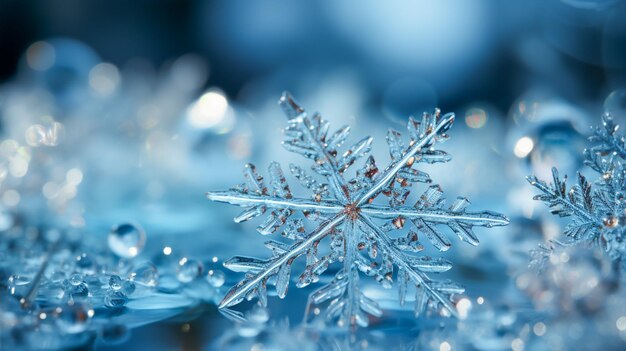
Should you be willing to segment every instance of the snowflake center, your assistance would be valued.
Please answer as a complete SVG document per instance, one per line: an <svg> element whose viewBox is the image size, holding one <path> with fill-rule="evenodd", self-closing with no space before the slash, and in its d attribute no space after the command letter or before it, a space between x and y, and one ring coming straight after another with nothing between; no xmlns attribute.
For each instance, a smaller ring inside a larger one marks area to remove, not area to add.
<svg viewBox="0 0 626 351"><path fill-rule="evenodd" d="M347 204L344 208L343 213L345 213L347 217L348 217L353 220L359 219L358 218L361 210L356 204L350 203L352 204Z"/></svg>

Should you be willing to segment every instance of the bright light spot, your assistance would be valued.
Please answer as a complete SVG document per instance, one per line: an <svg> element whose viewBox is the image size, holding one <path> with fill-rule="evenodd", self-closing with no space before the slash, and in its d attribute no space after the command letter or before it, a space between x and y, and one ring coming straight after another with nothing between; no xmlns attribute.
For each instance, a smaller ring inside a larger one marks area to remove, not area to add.
<svg viewBox="0 0 626 351"><path fill-rule="evenodd" d="M187 116L188 121L193 127L201 129L217 126L224 118L228 109L228 102L225 96L220 91L209 91L201 96L195 103L191 105L188 111Z"/></svg>
<svg viewBox="0 0 626 351"><path fill-rule="evenodd" d="M35 70L39 71L43 71L49 69L54 64L56 57L56 53L54 47L50 44L43 41L39 41L34 43L27 49L26 54L26 59L28 66Z"/></svg>
<svg viewBox="0 0 626 351"><path fill-rule="evenodd" d="M316 315L319 315L321 312L322 311L318 308L314 308L313 312L315 316Z"/></svg>
<svg viewBox="0 0 626 351"><path fill-rule="evenodd" d="M179 261L179 265L181 266L185 265L188 260L186 257L182 257Z"/></svg>
<svg viewBox="0 0 626 351"><path fill-rule="evenodd" d="M545 324L541 322L537 322L533 327L533 332L538 336L542 336L546 333L546 329L547 329Z"/></svg>
<svg viewBox="0 0 626 351"><path fill-rule="evenodd" d="M482 127L486 124L487 120L487 113L483 109L477 108L471 108L466 112L465 121L468 126L474 129L478 129Z"/></svg>
<svg viewBox="0 0 626 351"><path fill-rule="evenodd" d="M511 347L513 351L521 351L523 350L525 345L523 340L519 338L515 338L511 343Z"/></svg>
<svg viewBox="0 0 626 351"><path fill-rule="evenodd" d="M165 246L163 249L163 254L167 256L171 254L172 252L172 248L168 246Z"/></svg>
<svg viewBox="0 0 626 351"><path fill-rule="evenodd" d="M45 312L41 312L43 313L40 313L39 317L41 320L45 320L47 318L47 314Z"/></svg>
<svg viewBox="0 0 626 351"><path fill-rule="evenodd" d="M129 255L133 257L137 255L138 253L137 247L131 247L128 249Z"/></svg>
<svg viewBox="0 0 626 351"><path fill-rule="evenodd" d="M116 89L120 81L120 75L117 67L112 64L108 63L100 63L95 66L90 70L89 75L89 83L91 88L97 93L104 96L107 96L113 93Z"/></svg>
<svg viewBox="0 0 626 351"><path fill-rule="evenodd" d="M27 174L29 165L29 161L26 157L16 157L12 158L9 164L9 171L13 177L19 178L23 177Z"/></svg>
<svg viewBox="0 0 626 351"><path fill-rule="evenodd" d="M439 347L439 351L451 351L452 349L451 345L446 341L445 341L441 343Z"/></svg>
<svg viewBox="0 0 626 351"><path fill-rule="evenodd" d="M518 288L523 290L528 288L528 287L530 283L530 279L528 275L524 274L522 274L516 278L516 284Z"/></svg>
<svg viewBox="0 0 626 351"><path fill-rule="evenodd" d="M15 206L19 203L21 199L20 195L17 191L10 189L6 191L5 191L2 197L2 202L7 206L11 207Z"/></svg>
<svg viewBox="0 0 626 351"><path fill-rule="evenodd" d="M466 319L468 315L468 313L471 309L472 307L472 303L469 299L465 298L461 298L456 305L456 308L458 312L460 320L461 319Z"/></svg>
<svg viewBox="0 0 626 351"><path fill-rule="evenodd" d="M477 299L477 303L480 305L482 305L484 302L485 301L483 297L478 297Z"/></svg>
<svg viewBox="0 0 626 351"><path fill-rule="evenodd" d="M34 124L27 128L25 132L25 139L28 145L35 147L39 146L39 145L43 144L46 139L46 131L45 127L39 124Z"/></svg>
<svg viewBox="0 0 626 351"><path fill-rule="evenodd" d="M626 330L626 316L622 316L618 318L616 322L616 326L618 330L622 331Z"/></svg>
<svg viewBox="0 0 626 351"><path fill-rule="evenodd" d="M73 168L69 170L68 171L66 175L66 181L71 184L76 185L80 184L81 183L83 178L83 174L81 170L77 168Z"/></svg>
<svg viewBox="0 0 626 351"><path fill-rule="evenodd" d="M519 158L523 158L527 156L533 149L534 148L534 144L533 140L529 137L524 137L520 138L516 143L513 151L514 151L515 156Z"/></svg>
<svg viewBox="0 0 626 351"><path fill-rule="evenodd" d="M216 256L215 256L212 258L212 262L215 263L219 262L218 261L218 257Z"/></svg>
<svg viewBox="0 0 626 351"><path fill-rule="evenodd" d="M94 316L95 315L95 311L92 309L91 309L87 311L87 313L90 318Z"/></svg>
<svg viewBox="0 0 626 351"><path fill-rule="evenodd" d="M56 196L58 191L58 186L53 182L46 182L43 187L42 190L43 195L47 198L50 199Z"/></svg>

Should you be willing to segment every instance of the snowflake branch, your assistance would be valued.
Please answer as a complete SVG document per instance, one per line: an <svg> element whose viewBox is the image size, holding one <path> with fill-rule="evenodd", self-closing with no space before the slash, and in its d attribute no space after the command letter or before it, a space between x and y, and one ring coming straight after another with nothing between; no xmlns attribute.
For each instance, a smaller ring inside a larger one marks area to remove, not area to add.
<svg viewBox="0 0 626 351"><path fill-rule="evenodd" d="M288 119L297 123L300 131L306 135L310 143L318 154L324 157L324 162L320 165L327 169L327 178L329 178L330 184L335 194L339 198L345 203L349 203L349 195L347 189L347 184L345 180L341 175L335 162L333 157L329 154L325 144L312 134L312 127L310 122L306 115L305 110L299 105L295 101L291 95L287 92L283 92L281 97L279 103Z"/></svg>
<svg viewBox="0 0 626 351"><path fill-rule="evenodd" d="M456 221L461 222L475 226L485 226L487 227L508 225L509 221L506 216L491 211L473 212L468 212L456 213L451 211L440 209L419 209L408 207L389 208L376 205L365 205L360 208L362 213L378 218L387 219L392 219L400 216L409 219L421 219L427 222L439 223L446 224L452 221Z"/></svg>
<svg viewBox="0 0 626 351"><path fill-rule="evenodd" d="M598 222L593 214L587 211L584 207L577 204L567 197L565 190L565 182L559 180L556 168L553 168L552 171L555 184L553 184L553 188L549 186L544 182L539 180L534 176L527 176L526 178L529 183L545 194L548 198L540 198L536 197L536 199L540 199L548 203L551 208L558 204L571 211L580 218L590 223L596 223Z"/></svg>
<svg viewBox="0 0 626 351"><path fill-rule="evenodd" d="M343 207L332 203L323 201L317 202L312 200L299 198L289 198L289 199L257 194L248 194L231 191L218 191L216 192L207 192L206 197L210 200L219 202L228 203L239 206L244 207L264 206L275 209L287 209L305 211L316 211L326 213L337 213L342 211Z"/></svg>
<svg viewBox="0 0 626 351"><path fill-rule="evenodd" d="M358 198L355 202L356 206L360 206L368 202L372 198L379 194L383 189L387 187L394 178L398 172L410 162L416 154L420 152L424 146L428 145L439 133L448 130L451 126L455 118L455 114L448 114L443 116L434 129L430 130L429 133L417 141L411 146L400 160L394 161L384 170L380 178L371 186L367 192Z"/></svg>
<svg viewBox="0 0 626 351"><path fill-rule="evenodd" d="M440 303L452 314L458 317L457 309L447 297L436 290L432 285L432 281L422 272L408 264L409 260L398 258L406 256L398 250L397 250L389 238L368 217L364 216L360 216L359 219L363 223L370 229L370 233L373 235L381 250L390 255L395 265L404 270L414 282L417 285L423 287L427 294Z"/></svg>
<svg viewBox="0 0 626 351"><path fill-rule="evenodd" d="M293 245L289 250L279 256L268 264L262 271L243 281L243 284L238 284L230 290L228 292L220 303L218 308L222 309L236 304L265 279L276 273L282 265L288 263L303 254L315 243L322 239L331 232L334 227L343 222L346 216L342 213L332 219L324 223L307 235L307 239Z"/></svg>

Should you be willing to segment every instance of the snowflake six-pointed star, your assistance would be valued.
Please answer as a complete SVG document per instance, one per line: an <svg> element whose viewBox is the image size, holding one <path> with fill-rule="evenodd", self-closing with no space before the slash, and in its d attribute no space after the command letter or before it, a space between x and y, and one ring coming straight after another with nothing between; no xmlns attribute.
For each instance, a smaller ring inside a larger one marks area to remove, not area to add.
<svg viewBox="0 0 626 351"><path fill-rule="evenodd" d="M533 199L543 201L551 208L551 212L562 217L572 217L572 222L568 224L564 232L568 241L555 241L531 251L532 260L531 265L542 269L552 252L560 246L568 246L585 242L602 247L611 259L626 267L626 232L623 227L626 222L626 164L626 142L624 136L617 133L619 127L614 121L611 115L605 114L602 120L602 125L595 128L593 135L589 137L590 147L584 151L585 164L599 174L595 190L583 175L578 174L578 182L567 192L566 177L560 179L557 169L553 168L553 184L548 184L531 175L527 177L528 182L542 192Z"/></svg>
<svg viewBox="0 0 626 351"><path fill-rule="evenodd" d="M446 152L434 148L435 144L447 139L446 131L453 125L454 114L441 115L437 109L432 115L425 113L420 123L412 118L407 122L411 141L405 146L398 131L389 130L387 137L392 162L383 170L379 170L372 156L367 158L363 167L350 179L346 179L346 170L370 151L372 138L365 137L341 154L339 149L348 136L350 128L346 126L329 135L329 124L316 113L311 118L286 92L278 101L288 119L283 145L287 150L300 154L314 161L312 168L318 179L296 165L290 164L290 172L313 194L310 198L294 196L278 163L274 162L269 165L269 188L251 163L245 166L245 183L228 191L207 193L208 199L246 207L234 220L238 223L270 212L257 231L266 236L282 229L282 235L293 242L267 241L266 246L273 251L269 260L236 256L225 262L224 266L234 271L247 273L245 278L228 292L218 307L225 310L243 300L257 298L264 307L267 302L267 283L273 283L280 298L285 297L290 280L292 263L301 256L305 256L305 267L296 283L299 288L318 281L320 275L334 262L344 263L330 283L311 294L309 303L320 304L330 302L324 313L327 321L336 321L339 325L368 326L368 314L379 317L382 313L377 303L363 294L359 286L359 272L373 277L386 288L392 287L394 269L400 304L404 304L409 285L415 287L415 313L420 314L427 308L456 314L452 296L463 292L463 288L452 282L431 280L427 273L445 272L452 267L447 260L414 255L423 249L417 235L425 235L436 248L443 251L451 246L450 240L436 226L447 226L463 240L475 246L479 242L472 230L473 226L491 227L508 224L508 219L503 215L487 211L479 212L466 212L469 200L458 197L448 209L444 208L443 192L438 185L429 186L413 206L405 205L413 182L431 183L429 175L412 167L422 163L448 162L451 158ZM314 223L316 228L307 232L302 216ZM319 245L326 237L330 248L325 251ZM398 234L405 224L411 224L410 229ZM387 203L375 203L376 199L385 197Z"/></svg>

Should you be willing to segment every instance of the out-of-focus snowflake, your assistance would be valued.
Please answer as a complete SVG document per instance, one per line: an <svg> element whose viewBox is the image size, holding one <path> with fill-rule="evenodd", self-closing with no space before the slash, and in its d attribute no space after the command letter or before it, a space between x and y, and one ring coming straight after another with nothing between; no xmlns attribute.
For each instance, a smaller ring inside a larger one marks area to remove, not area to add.
<svg viewBox="0 0 626 351"><path fill-rule="evenodd" d="M626 233L623 228L626 221L626 161L626 148L624 136L617 133L619 126L615 124L610 114L605 114L602 119L602 125L595 128L593 134L589 139L591 146L584 151L585 164L599 175L594 189L586 178L579 172L577 183L567 190L566 183L567 177L561 179L556 168L552 169L553 179L552 185L540 180L533 176L528 176L526 180L542 192L533 199L544 201L551 209L551 212L561 217L572 217L563 234L568 238L564 241L554 241L541 245L531 252L531 265L541 269L555 249L582 243L600 246L612 260L626 268Z"/></svg>
<svg viewBox="0 0 626 351"><path fill-rule="evenodd" d="M280 230L282 235L293 243L270 240L265 244L273 253L268 260L237 256L225 261L224 266L232 270L246 273L245 278L227 293L218 307L234 318L243 316L227 308L257 297L263 307L267 302L267 283L273 283L280 298L285 298L290 280L292 264L303 255L307 263L295 286L301 288L316 282L333 262L344 263L330 283L311 294L308 305L330 304L323 314L327 321L343 326L368 326L368 315L381 316L382 312L377 302L364 295L359 285L359 272L375 278L384 288L391 288L394 282L394 269L400 304L404 304L409 288L415 287L415 315L428 311L438 311L443 315L456 314L453 296L465 290L450 280L432 280L428 274L445 272L451 268L451 263L445 259L414 255L424 249L417 236L425 235L435 248L445 252L452 244L438 226L447 226L464 241L476 246L479 241L471 229L475 226L487 227L505 225L509 222L505 216L488 211L466 212L469 202L466 198L458 197L448 209L444 207L443 192L438 185L430 185L413 206L406 206L413 183L432 183L429 175L413 167L420 163L448 162L451 158L445 151L435 149L436 143L445 141L454 120L454 114L441 115L438 109L432 114L424 113L421 122L410 118L408 124L410 142L405 145L399 132L390 129L386 136L392 161L383 171L379 169L371 155L367 158L363 167L357 170L356 175L347 179L346 172L358 159L367 157L373 138L365 137L343 152L338 151L350 132L348 125L329 135L329 125L318 113L310 117L286 92L278 102L289 120L283 144L286 149L314 160L312 170L325 180L320 181L298 166L290 164L290 172L313 194L309 197L294 197L279 164L274 162L269 165L269 185L257 172L255 166L249 164L244 168L245 183L227 191L209 192L206 196L211 200L229 203L246 208L234 221L241 222L270 212L258 229L261 234L268 235ZM295 213L301 213L316 226L307 231L304 220ZM329 241L327 251L319 244L325 239ZM397 234L407 224L409 229Z"/></svg>

